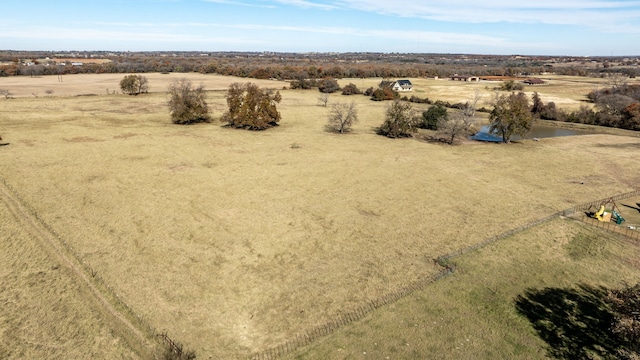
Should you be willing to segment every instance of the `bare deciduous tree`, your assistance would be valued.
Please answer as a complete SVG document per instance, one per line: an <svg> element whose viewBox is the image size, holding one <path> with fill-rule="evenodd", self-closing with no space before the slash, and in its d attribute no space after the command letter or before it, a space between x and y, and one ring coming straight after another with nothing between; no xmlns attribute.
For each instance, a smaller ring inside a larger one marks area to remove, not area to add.
<svg viewBox="0 0 640 360"><path fill-rule="evenodd" d="M322 94L318 97L318 101L320 105L326 107L328 103L329 99L329 95L326 93L320 93Z"/></svg>
<svg viewBox="0 0 640 360"><path fill-rule="evenodd" d="M12 95L12 94L9 90L5 89L0 89L0 95L5 97L5 99L10 99Z"/></svg>
<svg viewBox="0 0 640 360"><path fill-rule="evenodd" d="M627 84L628 79L627 75L620 73L607 73L607 78L609 86L615 88L623 86Z"/></svg>
<svg viewBox="0 0 640 360"><path fill-rule="evenodd" d="M476 131L476 118L475 116L477 105L481 98L479 91L476 91L472 100L465 103L464 107L458 112L454 113L449 117L443 117L438 123L438 131L446 137L448 143L453 145L457 138L469 136Z"/></svg>
<svg viewBox="0 0 640 360"><path fill-rule="evenodd" d="M357 123L358 119L356 106L353 102L349 104L343 103L332 104L331 111L328 119L327 130L333 132L342 133L349 132L353 124Z"/></svg>

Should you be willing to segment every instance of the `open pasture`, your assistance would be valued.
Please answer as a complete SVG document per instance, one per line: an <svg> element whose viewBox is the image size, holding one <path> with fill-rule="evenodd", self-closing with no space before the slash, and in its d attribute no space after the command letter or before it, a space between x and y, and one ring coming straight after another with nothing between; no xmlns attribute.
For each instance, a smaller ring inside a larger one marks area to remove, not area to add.
<svg viewBox="0 0 640 360"><path fill-rule="evenodd" d="M90 295L81 285L74 281L75 277L58 259L47 252L39 241L24 229L21 222L16 221L4 202L0 202L0 359L51 359L55 358L98 359L137 359L138 357L112 328L105 324L103 314L95 307Z"/></svg>
<svg viewBox="0 0 640 360"><path fill-rule="evenodd" d="M382 124L386 103L373 102L362 96L331 95L329 103L356 101L360 119L351 134L337 135L323 131L329 108L317 105L318 91L282 91L281 126L258 133L224 128L217 122L192 126L171 125L166 105L167 95L161 91L139 96L105 95L0 99L0 132L9 145L0 149L0 173L28 204L112 287L119 297L157 329L163 329L204 358L239 358L255 353L416 279L430 275L438 270L432 259L576 204L633 189L640 181L638 138L607 135L593 135L508 144L476 144L453 147L410 139L390 139L375 135L375 127ZM209 84L208 100L216 119L225 111L224 90L231 83L247 79L192 74L192 82ZM148 75L151 89L163 88L154 79L169 75ZM115 89L122 75L114 75L108 86ZM418 89L434 80L415 80ZM423 95L436 100L427 86ZM260 86L283 83L266 81ZM78 85L81 93L92 93Z"/></svg>
<svg viewBox="0 0 640 360"><path fill-rule="evenodd" d="M610 324L607 320L604 302L606 290L622 287L624 283L635 284L640 276L640 243L567 219L557 219L455 259L457 270L454 274L385 308L372 313L362 320L348 325L308 346L283 358L288 359L415 359L427 358L448 359L537 359L620 358L617 344L606 334Z"/></svg>
<svg viewBox="0 0 640 360"><path fill-rule="evenodd" d="M128 74L109 73L107 74L70 74L58 76L40 76L28 77L24 76L0 77L0 89L10 90L14 97L32 97L106 95L115 93L121 94L119 82ZM245 82L246 79L213 75L205 75L197 73L170 73L166 74L156 73L142 73L149 81L149 92L166 92L170 83L179 79L191 80L195 86L203 84L206 90L210 91L227 89L230 83L238 81ZM289 86L286 82L252 79L251 81L263 87L280 89L284 86ZM53 91L51 95L46 94L48 90Z"/></svg>
<svg viewBox="0 0 640 360"><path fill-rule="evenodd" d="M546 83L541 85L525 85L523 90L530 99L534 92L538 93L544 103L554 102L559 109L563 109L569 112L577 110L582 106L594 106L588 100L586 95L593 90L612 86L611 80L606 78L590 78L574 76L558 76L549 74L540 76ZM448 101L452 103L464 103L473 99L476 92L480 95L479 107L491 108L491 102L495 97L497 88L501 87L502 81L484 81L472 82L452 81L447 78L432 79L418 78L420 79L410 79L415 87L413 92L400 94L409 96L414 95L422 98L426 97L434 101L439 100ZM362 91L371 86L375 88L382 79L344 79L339 82L342 87L351 82L358 86ZM628 84L636 84L640 83L639 79L626 79Z"/></svg>

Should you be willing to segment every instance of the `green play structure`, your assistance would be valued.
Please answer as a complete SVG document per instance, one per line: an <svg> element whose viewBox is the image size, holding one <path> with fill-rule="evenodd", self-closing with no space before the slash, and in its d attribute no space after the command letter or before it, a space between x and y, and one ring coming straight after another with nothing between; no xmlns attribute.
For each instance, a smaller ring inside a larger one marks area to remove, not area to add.
<svg viewBox="0 0 640 360"><path fill-rule="evenodd" d="M593 217L600 221L605 222L613 221L617 224L620 224L626 220L620 215L618 206L612 198L610 198L601 204L599 210L594 213Z"/></svg>

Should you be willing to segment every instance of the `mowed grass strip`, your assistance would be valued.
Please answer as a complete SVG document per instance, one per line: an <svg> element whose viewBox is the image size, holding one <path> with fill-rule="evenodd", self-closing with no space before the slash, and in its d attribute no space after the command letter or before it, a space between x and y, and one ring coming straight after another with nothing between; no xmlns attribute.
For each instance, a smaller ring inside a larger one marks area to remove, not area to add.
<svg viewBox="0 0 640 360"><path fill-rule="evenodd" d="M95 308L90 294L77 283L70 269L61 264L44 250L39 242L23 229L2 201L0 202L0 358L5 359L134 359L138 358L135 352L128 348L125 341L113 332L105 323L102 313Z"/></svg>
<svg viewBox="0 0 640 360"><path fill-rule="evenodd" d="M316 91L283 91L281 126L260 133L222 128L220 123L181 127L170 123L164 94L156 93L135 97L116 95L107 96L15 99L1 103L0 122L3 138L12 144L3 148L0 169L4 177L121 297L158 329L168 329L169 335L205 357L240 357L260 351L412 281L437 272L432 259L571 206L609 195L629 191L639 182L637 138L596 135L500 145L482 144L451 147L409 139L394 140L375 135L375 127L383 122L386 103L371 102L364 96L331 95L329 103L356 101L361 120L347 136L324 132L329 107L318 106ZM225 110L224 91L211 91L207 96L216 118Z"/></svg>
<svg viewBox="0 0 640 360"><path fill-rule="evenodd" d="M640 276L640 247L638 243L572 220L558 219L455 259L458 268L454 274L392 305L379 309L361 321L350 324L308 346L284 357L288 359L488 359L545 359L550 357L567 358L618 358L616 342L607 335L610 314L603 298L607 289L620 288L626 283L635 284Z"/></svg>

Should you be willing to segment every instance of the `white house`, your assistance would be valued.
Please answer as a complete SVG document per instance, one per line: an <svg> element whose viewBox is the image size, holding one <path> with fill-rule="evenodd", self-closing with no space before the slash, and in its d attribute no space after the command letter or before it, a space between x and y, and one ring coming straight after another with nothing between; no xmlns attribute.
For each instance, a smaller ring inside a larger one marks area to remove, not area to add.
<svg viewBox="0 0 640 360"><path fill-rule="evenodd" d="M405 80L399 80L395 81L392 85L392 89L395 91L399 92L412 91L412 87L413 87L412 83L408 80L404 79Z"/></svg>

